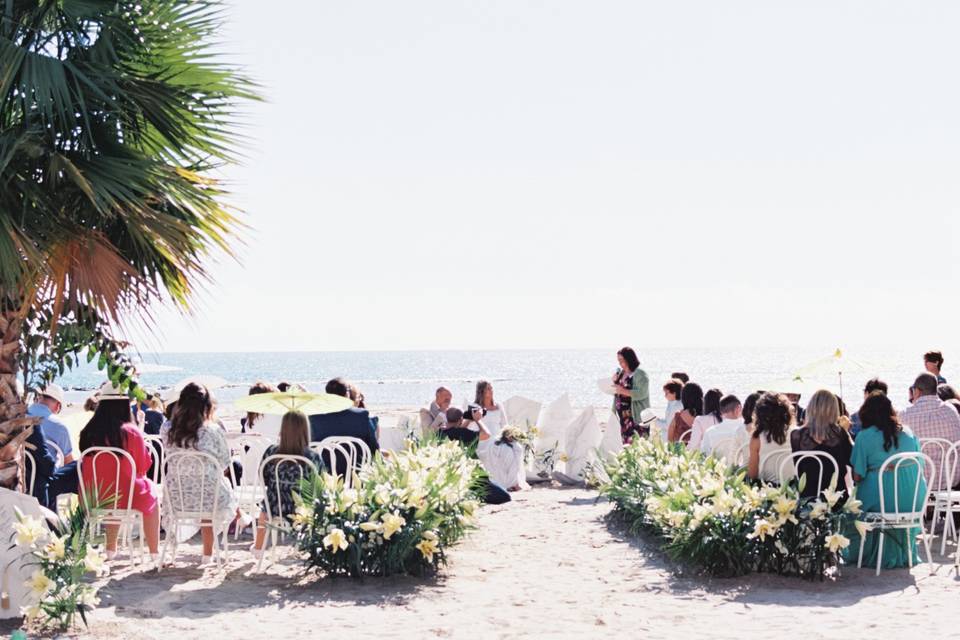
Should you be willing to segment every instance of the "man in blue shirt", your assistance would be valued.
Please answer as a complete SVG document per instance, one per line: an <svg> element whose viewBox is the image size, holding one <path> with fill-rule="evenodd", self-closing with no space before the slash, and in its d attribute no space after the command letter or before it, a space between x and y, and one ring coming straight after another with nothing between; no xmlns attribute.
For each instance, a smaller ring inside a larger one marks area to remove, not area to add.
<svg viewBox="0 0 960 640"><path fill-rule="evenodd" d="M53 442L63 455L63 463L68 464L74 460L70 435L67 427L57 416L62 409L64 401L64 393L61 387L55 384L51 384L36 394L34 405L29 406L28 416L41 418L45 438Z"/></svg>
<svg viewBox="0 0 960 640"><path fill-rule="evenodd" d="M877 378L873 378L867 381L864 390L864 396L865 400L873 391L879 391L888 396L888 384ZM863 428L862 422L859 416L859 410L850 415L851 423L850 434L851 438L856 439L857 435Z"/></svg>
<svg viewBox="0 0 960 640"><path fill-rule="evenodd" d="M367 444L372 454L376 453L379 447L375 425L371 419L367 410L351 407L342 411L328 414L309 416L311 432L311 441L319 442L328 437L345 436L358 438ZM349 397L348 386L346 382L340 378L336 378L329 381L326 385L326 393L345 397ZM340 475L344 475L346 471L346 463L338 459L336 472Z"/></svg>

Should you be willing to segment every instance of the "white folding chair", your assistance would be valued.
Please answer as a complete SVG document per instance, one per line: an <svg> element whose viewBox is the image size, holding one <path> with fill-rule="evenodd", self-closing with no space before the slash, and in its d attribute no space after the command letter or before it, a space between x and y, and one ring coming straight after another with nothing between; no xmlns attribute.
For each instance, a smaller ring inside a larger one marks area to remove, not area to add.
<svg viewBox="0 0 960 640"><path fill-rule="evenodd" d="M689 429L680 434L678 438L678 442L682 443L686 446L690 446L689 445L692 435L692 429Z"/></svg>
<svg viewBox="0 0 960 640"><path fill-rule="evenodd" d="M144 541L145 535L142 514L132 507L136 474L136 467L133 457L125 450L114 447L97 447L88 448L81 452L78 467L78 479L80 499L95 529L103 525L115 525L119 527L118 546L125 541L129 549L131 561L133 557L133 545L130 534L131 527L136 527L139 539L139 559L144 560ZM121 466L125 462L129 467L129 482L126 493L127 499L123 504L116 493L121 486ZM114 472L101 479L97 462L103 459L112 460ZM87 487L85 483L83 469L90 464L93 486Z"/></svg>
<svg viewBox="0 0 960 640"><path fill-rule="evenodd" d="M941 535L941 556L945 553L947 539L952 533L952 538L957 542L957 532L954 525L953 514L960 513L960 491L952 490L952 481L958 459L960 442L952 443L945 439L938 438L920 439L921 452L930 457L934 466L932 478L927 487L946 487L942 489L929 489L925 507L934 506L934 511L930 531L933 538L936 525L941 515L945 517ZM938 469L934 458L928 454L932 449L939 453L940 464Z"/></svg>
<svg viewBox="0 0 960 640"><path fill-rule="evenodd" d="M263 499L263 486L258 474L265 451L272 443L266 436L254 434L245 434L230 438L229 442L242 470L240 479L236 478L236 470L232 461L229 467L230 478L234 488L234 492L238 499L239 506L243 511L256 517L260 509L260 504ZM244 528L238 522L235 528L234 539L238 539Z"/></svg>
<svg viewBox="0 0 960 640"><path fill-rule="evenodd" d="M162 472L165 459L165 451L163 439L160 435L151 435L145 434L143 437L148 446L149 451L153 462L152 468L153 468L152 480L156 485L161 486L162 482Z"/></svg>
<svg viewBox="0 0 960 640"><path fill-rule="evenodd" d="M758 472L759 477L764 478L775 477L782 479L780 472L780 466L783 459L791 454L791 450L776 450L767 453L760 457L759 461ZM788 481L795 477L795 472L793 476L786 478ZM764 473L766 469L770 473Z"/></svg>
<svg viewBox="0 0 960 640"><path fill-rule="evenodd" d="M368 465L372 458L372 454L368 445L361 438L346 436L332 436L324 439L324 441L331 441L341 445L344 445L352 449L352 465L354 469L358 469L363 466Z"/></svg>
<svg viewBox="0 0 960 640"><path fill-rule="evenodd" d="M784 452L784 456L780 463L778 474L781 485L790 480L789 476L784 472L792 465L797 478L801 480L800 465L805 460L812 459L816 461L818 465L817 489L814 495L819 496L823 489L829 487L833 477L836 477L837 486L841 486L844 480L840 473L839 466L834 457L826 452L814 450L810 451ZM833 473L829 475L825 475L825 461L832 465ZM807 478L807 486L810 486L811 479Z"/></svg>
<svg viewBox="0 0 960 640"><path fill-rule="evenodd" d="M177 549L177 532L180 526L212 527L214 540L214 557L219 567L226 563L228 548L228 527L234 516L233 512L227 513L221 507L221 500L226 503L229 499L222 499L220 478L222 474L221 464L213 455L199 451L175 451L166 456L163 506L165 518L164 524L166 539L160 562L162 568L168 549L172 549L171 563L175 561ZM199 490L199 505L211 504L211 509L196 509L194 504L187 504L185 490L189 486L193 491L191 503Z"/></svg>
<svg viewBox="0 0 960 640"><path fill-rule="evenodd" d="M285 465L294 465L302 481L306 475L304 464L316 474L317 469L310 459L302 456L275 454L264 459L258 471L257 477L264 482L263 486L264 502L266 508L267 522L269 529L269 543L271 547L271 562L274 561L280 535L290 532L291 526L287 516L283 511L283 505L282 494L296 488L284 487L280 477L281 468ZM272 506L266 497L268 484L275 489L275 494L278 498L278 513L273 513ZM261 570L264 555L262 551L257 565L257 571ZM268 477L263 477L269 464L274 464L272 471ZM268 544L265 537L264 545Z"/></svg>
<svg viewBox="0 0 960 640"><path fill-rule="evenodd" d="M736 448L732 458L730 461L732 466L739 467L746 467L749 462L749 447L750 445L749 440L747 442Z"/></svg>
<svg viewBox="0 0 960 640"><path fill-rule="evenodd" d="M712 447L708 455L718 459L724 459L729 463L734 464L734 454L736 450L736 440L734 436L728 436L717 441Z"/></svg>
<svg viewBox="0 0 960 640"><path fill-rule="evenodd" d="M53 441L49 439L46 439L46 444L50 446L54 450L56 462L55 465L58 468L63 466L65 458L64 454L61 448Z"/></svg>
<svg viewBox="0 0 960 640"><path fill-rule="evenodd" d="M23 446L25 478L24 479L24 484L22 493L33 496L36 479L36 460L32 453ZM29 462L29 474L26 473L26 463Z"/></svg>
<svg viewBox="0 0 960 640"><path fill-rule="evenodd" d="M319 457L331 474L343 477L345 488L352 488L355 474L358 468L355 462L357 449L346 443L337 442L332 438L327 438L319 442L311 442L309 446ZM343 461L346 473L341 475L338 470L338 461Z"/></svg>
<svg viewBox="0 0 960 640"><path fill-rule="evenodd" d="M878 542L876 575L880 575L883 553L883 535L885 531L903 529L907 531L908 563L912 569L912 551L909 538L909 529L919 528L930 566L932 575L934 571L928 536L924 535L924 518L927 502L926 496L919 493L928 470L931 476L936 472L933 461L928 455L918 452L902 452L891 456L884 461L879 471L880 512L862 512L861 519L873 526L861 540L858 558L858 568L862 567L863 549L866 535L875 532L880 536ZM912 466L918 467L912 493L912 500L907 511L901 512L899 496L900 470ZM890 482L891 471L892 475L894 503L892 511L887 511L888 505L885 500L884 481Z"/></svg>

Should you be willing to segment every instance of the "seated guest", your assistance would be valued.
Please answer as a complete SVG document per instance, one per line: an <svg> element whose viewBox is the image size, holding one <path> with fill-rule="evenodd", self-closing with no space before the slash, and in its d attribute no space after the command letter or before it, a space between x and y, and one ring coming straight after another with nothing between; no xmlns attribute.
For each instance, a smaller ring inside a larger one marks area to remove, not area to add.
<svg viewBox="0 0 960 640"><path fill-rule="evenodd" d="M670 376L671 379L675 379L680 380L683 385L687 384L690 379L687 373L683 372L673 372Z"/></svg>
<svg viewBox="0 0 960 640"><path fill-rule="evenodd" d="M678 442L683 435L691 430L696 417L700 416L703 412L704 399L702 389L697 383L685 383L681 392L682 410L676 413L668 429L668 442Z"/></svg>
<svg viewBox="0 0 960 640"><path fill-rule="evenodd" d="M840 412L839 404L835 395L829 391L821 389L814 393L809 402L806 411L806 420L802 427L793 431L790 435L792 452L813 451L822 451L831 455L839 467L835 471L831 464L825 461L822 468L824 477L821 479L821 467L818 461L811 458L802 460L797 466L796 472L798 477L806 476L806 483L800 497L816 497L818 480L823 488L829 487L832 475L837 472L837 490L846 491L846 474L852 450L852 444L848 433L839 426Z"/></svg>
<svg viewBox="0 0 960 640"><path fill-rule="evenodd" d="M310 477L310 467L304 462L285 461L273 461L263 466L263 481L266 488L265 501L262 505L253 548L255 552L263 550L267 523L267 510L274 517L290 518L296 512L292 493L299 490L301 478ZM263 460L275 455L294 455L306 458L312 462L317 472L324 468L319 456L309 448L310 438L310 426L307 417L299 411L289 411L282 418L278 444L269 446L264 453Z"/></svg>
<svg viewBox="0 0 960 640"><path fill-rule="evenodd" d="M365 396L356 385L348 382L348 396L353 402L355 407L359 409L368 409L365 405ZM370 416L370 421L374 428L376 438L379 442L380 436L379 416Z"/></svg>
<svg viewBox="0 0 960 640"><path fill-rule="evenodd" d="M83 407L84 411L92 413L96 411L97 406L99 399L99 390L85 400Z"/></svg>
<svg viewBox="0 0 960 640"><path fill-rule="evenodd" d="M864 392L864 400L868 397L875 391L881 391L885 396L888 392L888 385L877 378L872 378L865 383ZM851 425L849 433L851 437L855 440L862 428L862 423L859 416L859 412L855 411L850 417Z"/></svg>
<svg viewBox="0 0 960 640"><path fill-rule="evenodd" d="M742 413L745 427L748 434L752 434L753 430L753 416L756 404L764 392L762 391L757 391L748 395L744 402Z"/></svg>
<svg viewBox="0 0 960 640"><path fill-rule="evenodd" d="M93 416L80 433L79 444L81 451L94 447L115 447L125 450L133 459L135 468L129 469L127 460L120 460L119 487L114 486L117 471L114 457L105 453L98 456L95 461L92 455L84 460L80 471L83 475L85 490L91 494L92 504L102 504L124 509L131 498L127 493L132 475L133 483L132 508L141 512L147 545L154 563L158 558L160 512L158 500L159 490L146 475L152 463L152 457L140 432L133 423L130 400L127 395L108 382L102 387L97 409ZM106 524L105 528L106 534L106 554L109 559L116 553L119 525ZM95 471L98 484L94 484Z"/></svg>
<svg viewBox="0 0 960 640"><path fill-rule="evenodd" d="M474 404L480 407L483 413L484 424L489 430L491 435L494 439L498 438L500 433L508 424L508 419L505 408L498 404L494 398L494 389L492 383L482 380L477 383Z"/></svg>
<svg viewBox="0 0 960 640"><path fill-rule="evenodd" d="M147 397L146 407L144 409L144 433L151 435L158 435L165 420L164 407L162 400L158 394L153 394Z"/></svg>
<svg viewBox="0 0 960 640"><path fill-rule="evenodd" d="M920 451L919 441L910 430L900 425L895 411L888 397L879 390L868 395L859 411L864 426L854 445L852 454L853 478L857 487L856 497L862 502L862 511L880 511L880 494L879 471L886 460L897 453ZM883 489L884 508L888 511L915 512L923 510L927 492L926 483L921 475L921 488L915 493L919 467L912 463L903 463L897 470L897 478L893 478L891 472L884 476ZM888 569L910 566L919 562L916 537L921 533L920 528L885 530L881 567ZM877 561L879 533L868 533L862 542L864 549L863 559L866 566L875 566ZM845 533L851 544L843 551L846 562L855 562L859 554L861 537L852 525Z"/></svg>
<svg viewBox="0 0 960 640"><path fill-rule="evenodd" d="M707 391L704 396L703 405L703 414L696 417L693 422L690 440L687 447L692 450L700 450L700 446L704 435L708 429L720 423L722 419L720 408L720 402L723 396L722 392L718 389L713 388Z"/></svg>
<svg viewBox="0 0 960 640"><path fill-rule="evenodd" d="M700 442L700 451L708 455L712 454L722 442L727 445L722 453L734 454L737 449L748 441L748 435L742 417L742 406L740 401L736 396L731 394L723 397L718 405L723 420L705 432Z"/></svg>
<svg viewBox="0 0 960 640"><path fill-rule="evenodd" d="M477 455L488 474L490 481L499 487L511 491L517 491L527 487L525 477L523 446L515 441L519 434L516 429L509 427L502 430L497 438L493 438L482 417L482 412L476 408L471 408L472 416L479 429L479 442L477 446Z"/></svg>
<svg viewBox="0 0 960 640"><path fill-rule="evenodd" d="M57 456L56 452L49 442L44 423L42 422L33 426L32 432L24 441L25 445L30 445L30 452L35 463L35 471L26 466L27 474L33 473L33 495L39 502L43 506L56 511L57 497L62 494L78 493L77 461L75 460L57 468Z"/></svg>
<svg viewBox="0 0 960 640"><path fill-rule="evenodd" d="M247 412L246 416L241 419L241 432L246 433L262 435L271 442L277 442L280 430L281 417L276 415L269 415ZM248 396L271 393L278 391L269 384L261 381L258 381L251 386L248 391Z"/></svg>
<svg viewBox="0 0 960 640"><path fill-rule="evenodd" d="M479 442L480 429L476 422L483 417L482 410L474 405L473 407L476 411L477 419L475 420L456 407L451 407L447 410L446 414L445 422L447 426L439 432L440 437L446 439L455 440L468 447L475 445ZM468 424L473 422L477 428L473 429L469 428Z"/></svg>
<svg viewBox="0 0 960 640"><path fill-rule="evenodd" d="M955 390L950 384L942 383L938 384L937 395L941 400L945 402L952 399L956 399L960 398Z"/></svg>
<svg viewBox="0 0 960 640"><path fill-rule="evenodd" d="M435 399L430 405L428 409L421 410L421 429L424 436L428 436L434 434L447 427L446 413L450 406L452 399L452 394L450 390L441 386L435 391Z"/></svg>
<svg viewBox="0 0 960 640"><path fill-rule="evenodd" d="M186 511L209 512L216 510L215 517L221 521L228 521L239 515L238 500L228 479L223 473L231 462L229 447L224 432L214 419L214 401L206 386L190 382L181 390L165 442L167 458L178 452L201 452L211 455L218 462L218 468L197 465L167 466L165 482L166 497ZM212 557L214 538L212 525L201 527L203 563L209 563ZM214 489L219 482L218 496L214 505Z"/></svg>
<svg viewBox="0 0 960 640"><path fill-rule="evenodd" d="M311 431L311 441L320 442L329 437L356 437L366 443L373 455L380 449L375 426L371 420L367 410L354 407L350 407L342 411L328 414L310 415L309 419ZM342 378L335 378L327 382L325 389L327 393L349 398L349 391L347 383ZM336 473L340 475L346 474L346 461L341 465L338 459Z"/></svg>
<svg viewBox="0 0 960 640"><path fill-rule="evenodd" d="M780 453L787 454L792 452L789 436L793 428L793 419L794 413L792 404L783 394L764 393L756 402L753 412L753 430L749 445L749 457L747 467L747 475L752 479L758 479L771 484L780 484L779 469L784 456L774 454ZM784 481L792 480L796 474L792 465L787 465Z"/></svg>
<svg viewBox="0 0 960 640"><path fill-rule="evenodd" d="M68 464L74 460L70 435L67 427L58 416L62 409L64 400L64 393L61 387L55 384L50 384L36 395L35 402L28 408L27 415L31 417L40 417L45 437L57 445L63 455L63 464Z"/></svg>
<svg viewBox="0 0 960 640"><path fill-rule="evenodd" d="M936 377L938 384L944 384L948 381L941 375L941 370L944 360L942 353L939 351L930 351L924 354L924 363L926 371Z"/></svg>
<svg viewBox="0 0 960 640"><path fill-rule="evenodd" d="M677 413L683 410L683 405L680 399L684 383L680 380L674 378L665 383L662 388L667 404L664 417L663 419L658 419L656 423L660 432L665 433Z"/></svg>
<svg viewBox="0 0 960 640"><path fill-rule="evenodd" d="M937 377L931 373L923 373L917 377L911 389L910 399L913 404L901 411L899 418L902 425L909 428L916 438L942 438L952 442L960 441L960 415L937 396ZM938 447L931 447L926 452L933 460L936 469L940 469L942 454ZM960 465L957 466L951 485L955 487L960 480ZM949 487L940 486L940 477L930 490L944 490Z"/></svg>

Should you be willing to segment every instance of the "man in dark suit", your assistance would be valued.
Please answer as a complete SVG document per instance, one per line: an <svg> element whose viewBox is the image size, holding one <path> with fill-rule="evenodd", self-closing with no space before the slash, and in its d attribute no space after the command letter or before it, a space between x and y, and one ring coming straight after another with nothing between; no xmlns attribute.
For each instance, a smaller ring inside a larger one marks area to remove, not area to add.
<svg viewBox="0 0 960 640"><path fill-rule="evenodd" d="M379 449L375 425L371 419L367 410L351 407L342 411L334 413L309 416L312 442L319 442L329 437L341 437L348 436L358 438L367 444L372 454L376 453ZM326 393L349 397L347 382L340 378L335 378L327 382L325 389ZM346 470L346 462L337 460L337 473L343 475Z"/></svg>

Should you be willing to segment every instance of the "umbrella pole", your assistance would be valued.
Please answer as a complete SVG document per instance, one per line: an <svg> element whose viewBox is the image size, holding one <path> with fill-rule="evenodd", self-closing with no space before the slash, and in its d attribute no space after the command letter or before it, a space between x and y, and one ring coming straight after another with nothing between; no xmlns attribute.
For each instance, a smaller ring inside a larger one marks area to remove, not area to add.
<svg viewBox="0 0 960 640"><path fill-rule="evenodd" d="M842 375L842 371L839 371L838 374L839 378L840 394L841 399L843 399L843 390Z"/></svg>

